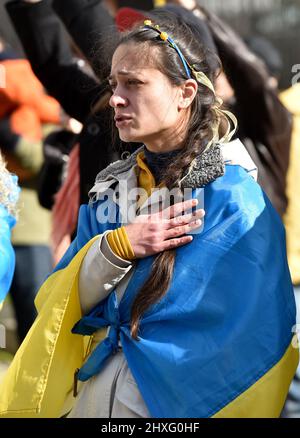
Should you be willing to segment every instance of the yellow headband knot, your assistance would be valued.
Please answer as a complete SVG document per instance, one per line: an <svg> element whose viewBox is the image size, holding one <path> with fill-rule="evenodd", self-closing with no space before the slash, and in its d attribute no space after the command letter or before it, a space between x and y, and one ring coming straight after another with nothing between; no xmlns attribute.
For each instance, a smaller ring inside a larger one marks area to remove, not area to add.
<svg viewBox="0 0 300 438"><path fill-rule="evenodd" d="M160 34L160 38L165 41L168 39L168 34L165 32L161 32Z"/></svg>

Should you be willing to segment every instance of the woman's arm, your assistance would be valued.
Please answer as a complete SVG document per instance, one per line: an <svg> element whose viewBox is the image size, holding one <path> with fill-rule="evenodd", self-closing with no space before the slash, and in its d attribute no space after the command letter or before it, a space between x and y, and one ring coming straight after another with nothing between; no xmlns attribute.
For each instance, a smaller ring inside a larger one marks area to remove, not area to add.
<svg viewBox="0 0 300 438"><path fill-rule="evenodd" d="M133 265L130 261L124 260L115 255L111 249L107 241L107 234L111 231L108 231L99 236L99 237L92 245L88 251L81 266L79 276L79 294L82 311L84 315L95 306L99 302L105 299L131 269Z"/></svg>

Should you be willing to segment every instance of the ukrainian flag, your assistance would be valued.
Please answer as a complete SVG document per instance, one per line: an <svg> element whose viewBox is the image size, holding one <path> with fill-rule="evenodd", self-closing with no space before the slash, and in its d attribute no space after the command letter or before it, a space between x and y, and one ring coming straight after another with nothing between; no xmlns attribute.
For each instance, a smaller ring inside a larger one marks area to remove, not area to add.
<svg viewBox="0 0 300 438"><path fill-rule="evenodd" d="M275 417L279 416L298 363L298 351L293 332L295 321L295 302L286 256L284 228L279 217L260 188L241 166L227 164L225 175L204 187L206 217L202 232L195 235L191 243L177 249L174 275L169 291L162 299L146 312L141 321L139 343L130 338L130 309L137 292L149 274L154 257L148 257L138 261L136 269L117 309L115 290L93 310L93 327L113 326L119 333L129 367L152 417L198 418L207 417ZM74 371L89 363L87 369L92 375L104 347L99 344L99 358L96 349L89 357L88 336L84 336L85 331L91 335L90 315L82 317L78 294L78 276L83 258L98 234L119 226L119 216L111 223L99 224L97 220L97 208L101 208L101 200L94 206L81 206L77 237L54 272L43 285L36 300L39 315L16 355L0 389L0 415L8 417L57 417L71 408ZM77 334L71 334L76 322Z"/></svg>

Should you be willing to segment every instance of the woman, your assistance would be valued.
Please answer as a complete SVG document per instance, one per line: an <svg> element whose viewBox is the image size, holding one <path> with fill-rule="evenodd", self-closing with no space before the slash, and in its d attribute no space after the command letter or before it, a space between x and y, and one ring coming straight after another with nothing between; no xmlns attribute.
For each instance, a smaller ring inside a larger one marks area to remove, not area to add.
<svg viewBox="0 0 300 438"><path fill-rule="evenodd" d="M111 96L109 102L122 141L143 142L144 146L125 160L115 162L99 174L91 191L90 205L81 206L76 238L55 270L42 287L36 300L39 316L19 350L0 390L0 413L4 416L50 416L143 417L278 416L280 412L298 361L298 354L292 343L295 307L285 251L284 231L279 218L255 181L255 166L239 141L226 143L232 132L219 139L219 132L230 114L222 111L212 84L214 78L203 47L193 36L192 30L175 19L157 13L157 24L148 21L122 36L113 56L110 76ZM150 193L154 186L160 189Z"/></svg>

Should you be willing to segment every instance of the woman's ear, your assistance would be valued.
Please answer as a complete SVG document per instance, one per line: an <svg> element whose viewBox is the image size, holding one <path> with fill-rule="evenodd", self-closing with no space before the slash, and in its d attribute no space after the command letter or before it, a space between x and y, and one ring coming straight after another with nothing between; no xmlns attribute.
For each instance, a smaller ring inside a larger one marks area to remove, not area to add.
<svg viewBox="0 0 300 438"><path fill-rule="evenodd" d="M190 106L194 99L198 90L198 85L195 79L188 79L182 84L180 94L181 92L181 95L178 104L178 108L179 110L188 108Z"/></svg>

